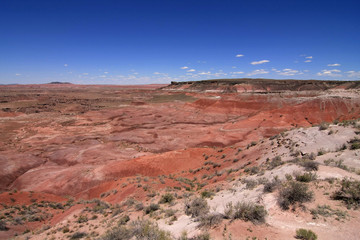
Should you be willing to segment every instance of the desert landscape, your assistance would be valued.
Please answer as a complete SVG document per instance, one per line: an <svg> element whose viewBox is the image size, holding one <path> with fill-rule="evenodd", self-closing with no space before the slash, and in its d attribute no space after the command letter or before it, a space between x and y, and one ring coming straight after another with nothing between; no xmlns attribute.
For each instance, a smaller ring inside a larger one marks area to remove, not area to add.
<svg viewBox="0 0 360 240"><path fill-rule="evenodd" d="M240 78L143 85L82 85L56 82L50 84L0 85L0 239L235 239L359 239L360 210L360 81L281 80Z"/></svg>

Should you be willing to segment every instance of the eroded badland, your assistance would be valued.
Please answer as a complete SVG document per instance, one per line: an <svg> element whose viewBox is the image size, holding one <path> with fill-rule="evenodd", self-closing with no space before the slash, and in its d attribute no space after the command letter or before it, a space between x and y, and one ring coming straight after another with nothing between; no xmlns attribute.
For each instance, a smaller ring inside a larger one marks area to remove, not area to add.
<svg viewBox="0 0 360 240"><path fill-rule="evenodd" d="M16 238L25 239L208 239L294 239L299 228L310 230L321 239L359 239L360 207L360 128L360 82L291 81L244 79L175 83L169 85L113 86L58 84L0 86L0 239Z"/></svg>

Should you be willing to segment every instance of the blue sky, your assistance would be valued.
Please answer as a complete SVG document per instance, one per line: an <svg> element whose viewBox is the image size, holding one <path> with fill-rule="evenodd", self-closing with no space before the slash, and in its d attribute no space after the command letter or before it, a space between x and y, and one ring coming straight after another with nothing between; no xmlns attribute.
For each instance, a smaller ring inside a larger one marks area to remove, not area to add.
<svg viewBox="0 0 360 240"><path fill-rule="evenodd" d="M0 84L15 83L45 83L53 81L66 81L83 84L136 84L223 78L234 78L321 79L360 80L360 1L338 0L314 0L262 1L258 0L218 1L208 0L126 1L58 0L36 1L0 0Z"/></svg>

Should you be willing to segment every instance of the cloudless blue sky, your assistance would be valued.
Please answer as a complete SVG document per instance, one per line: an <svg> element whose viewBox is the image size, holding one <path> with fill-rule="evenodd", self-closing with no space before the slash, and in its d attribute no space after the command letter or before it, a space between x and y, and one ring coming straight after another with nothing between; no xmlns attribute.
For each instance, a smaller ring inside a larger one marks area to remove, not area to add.
<svg viewBox="0 0 360 240"><path fill-rule="evenodd" d="M240 0L236 1L192 0L143 1L77 0L25 1L11 0L0 0L0 83L45 83L53 81L66 81L85 84L122 84L167 83L173 80L178 81L223 78L241 78L245 77L260 78L328 79L355 80L360 79L360 1L338 0L286 0Z"/></svg>

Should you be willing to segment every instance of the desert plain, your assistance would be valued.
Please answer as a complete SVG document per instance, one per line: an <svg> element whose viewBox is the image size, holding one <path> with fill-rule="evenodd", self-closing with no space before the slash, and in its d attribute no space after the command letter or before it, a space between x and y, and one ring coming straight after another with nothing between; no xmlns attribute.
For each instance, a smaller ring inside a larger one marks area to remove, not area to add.
<svg viewBox="0 0 360 240"><path fill-rule="evenodd" d="M60 84L16 85L1 85L0 91L0 239L242 239L296 239L298 229L310 230L320 239L360 239L360 203L360 83L356 81L314 81L247 79L229 80L224 79L193 82L174 82L170 84L125 86Z"/></svg>

